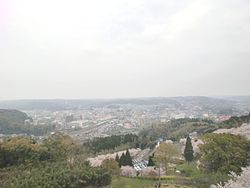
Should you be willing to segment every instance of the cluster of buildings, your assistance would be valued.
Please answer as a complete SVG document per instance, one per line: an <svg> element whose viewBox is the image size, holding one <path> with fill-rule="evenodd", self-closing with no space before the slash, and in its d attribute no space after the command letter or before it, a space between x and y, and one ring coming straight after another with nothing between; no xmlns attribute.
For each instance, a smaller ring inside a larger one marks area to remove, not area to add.
<svg viewBox="0 0 250 188"><path fill-rule="evenodd" d="M87 139L90 137L101 137L116 134L136 133L143 128L159 123L163 123L172 120L170 119L193 118L198 118L211 119L217 121L222 121L230 118L230 116L224 115L219 115L210 111L205 111L198 106L186 106L184 105L177 108L174 106L167 106L159 104L151 105L122 104L120 105L109 105L100 107L88 107L80 109L51 111L47 110L41 110L25 111L33 120L33 125L52 125L57 129L54 131L62 131L68 133L81 139Z"/></svg>

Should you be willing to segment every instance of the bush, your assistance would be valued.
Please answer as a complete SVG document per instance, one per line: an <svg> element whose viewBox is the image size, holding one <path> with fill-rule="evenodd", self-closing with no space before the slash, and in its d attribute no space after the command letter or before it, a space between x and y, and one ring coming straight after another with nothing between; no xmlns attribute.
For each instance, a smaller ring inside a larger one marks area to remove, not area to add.
<svg viewBox="0 0 250 188"><path fill-rule="evenodd" d="M65 187L74 187L97 186L97 187L110 185L111 181L111 175L102 168L93 168L85 164L76 164L70 165L66 163L55 163L51 164L46 164L36 167L27 168L27 166L23 168L16 168L13 174L6 179L3 183L3 187L17 188L25 188L42 187L47 188L52 187L56 188Z"/></svg>
<svg viewBox="0 0 250 188"><path fill-rule="evenodd" d="M200 174L201 173L199 169L197 169L196 164L192 163L189 164L185 163L184 164L177 166L177 170L179 170L180 171L182 175L189 177L194 177Z"/></svg>
<svg viewBox="0 0 250 188"><path fill-rule="evenodd" d="M202 153L201 159L202 167L208 172L219 172L225 174L227 174L232 171L237 173L238 175L241 171L241 167L245 167L247 164L248 157L248 153L250 150L250 142L244 138L243 137L229 134L208 134L204 136L204 140L205 144L200 147L201 149L201 155Z"/></svg>
<svg viewBox="0 0 250 188"><path fill-rule="evenodd" d="M213 184L219 183L220 182L224 182L228 180L229 178L229 176L225 174L219 173L211 173L203 174L205 173L200 173L200 175L195 177L194 178L194 182L196 187L199 188L208 188Z"/></svg>

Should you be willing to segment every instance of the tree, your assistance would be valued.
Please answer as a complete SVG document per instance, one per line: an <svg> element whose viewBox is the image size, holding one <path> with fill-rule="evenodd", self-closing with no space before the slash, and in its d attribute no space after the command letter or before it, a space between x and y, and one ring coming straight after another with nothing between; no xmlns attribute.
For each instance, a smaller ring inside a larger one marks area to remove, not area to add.
<svg viewBox="0 0 250 188"><path fill-rule="evenodd" d="M44 159L42 156L47 150L47 148L43 147L34 140L29 138L23 137L15 137L4 140L1 144L0 142L0 167L3 167L11 165L18 165L24 163L30 163L37 162Z"/></svg>
<svg viewBox="0 0 250 188"><path fill-rule="evenodd" d="M161 143L157 149L154 155L154 158L156 163L159 168L163 167L166 173L170 163L174 161L172 160L179 155L179 152L175 145L170 143Z"/></svg>
<svg viewBox="0 0 250 188"><path fill-rule="evenodd" d="M65 135L56 134L41 142L37 142L31 138L23 137L16 137L4 139L0 144L0 162L1 174L0 183L1 187L16 187L20 188L35 187L103 187L109 185L111 182L111 175L110 171L115 172L119 168L117 164L114 160L110 161L104 163L103 167L91 167L88 162L84 161L78 157L82 155L79 151L79 146L82 147L70 137ZM7 165L8 169L4 169ZM107 170L108 166L111 170Z"/></svg>
<svg viewBox="0 0 250 188"><path fill-rule="evenodd" d="M53 187L57 188L62 187L73 187L77 188L84 187L105 187L111 183L111 173L102 168L98 167L94 168L85 164L81 163L75 163L73 166L66 162L61 163L60 161L55 163L47 163L41 164L37 166L20 166L19 168L15 168L2 182L1 178L1 187L25 188L38 187Z"/></svg>
<svg viewBox="0 0 250 188"><path fill-rule="evenodd" d="M126 157L126 165L131 166L133 166L132 159L132 158L128 149L127 150L125 155Z"/></svg>
<svg viewBox="0 0 250 188"><path fill-rule="evenodd" d="M122 154L119 161L119 166L121 167L122 166L126 166L126 157L124 153L122 153Z"/></svg>
<svg viewBox="0 0 250 188"><path fill-rule="evenodd" d="M250 172L250 167L246 167L248 168L243 168L243 170L241 174L242 175L238 175L234 173L231 173L230 175L232 179L231 179L226 182L217 184L218 185L212 185L211 188L234 188L238 187L236 188L245 187L250 187L250 180L249 176Z"/></svg>
<svg viewBox="0 0 250 188"><path fill-rule="evenodd" d="M114 175L118 175L120 174L120 170L119 165L114 159L105 159L102 163L101 167L107 171Z"/></svg>
<svg viewBox="0 0 250 188"><path fill-rule="evenodd" d="M125 154L123 152L119 160L119 164L120 168L122 166L133 166L132 159L130 154L128 150L127 150Z"/></svg>
<svg viewBox="0 0 250 188"><path fill-rule="evenodd" d="M82 148L80 144L74 140L68 135L65 135L60 133L56 133L56 134L50 136L46 139L43 142L43 146L48 148L48 153L50 160L56 161L60 159L68 159L68 160L72 158L72 156L78 156L75 154L80 154Z"/></svg>
<svg viewBox="0 0 250 188"><path fill-rule="evenodd" d="M118 154L117 152L115 159L115 160L119 165L120 159Z"/></svg>
<svg viewBox="0 0 250 188"><path fill-rule="evenodd" d="M193 161L194 157L193 153L194 153L192 144L191 140L192 139L188 136L186 140L186 143L184 151L184 156L186 161L189 162Z"/></svg>
<svg viewBox="0 0 250 188"><path fill-rule="evenodd" d="M95 138L87 143L88 146L90 150L96 153L100 152L104 150L112 150L125 144L129 146L129 147L133 147L136 145L138 138L138 136L133 134L127 134L125 135L114 135L107 137Z"/></svg>
<svg viewBox="0 0 250 188"><path fill-rule="evenodd" d="M250 148L250 142L243 137L237 135L225 134L226 133L220 134L216 134L212 133L204 136L203 140L205 144L200 146L201 152L201 165L206 171L211 172L218 172L227 174L232 171L236 173L241 173L241 167L245 167L247 165L248 155Z"/></svg>
<svg viewBox="0 0 250 188"><path fill-rule="evenodd" d="M153 160L154 154L153 154L149 156L148 165L149 166L155 166L155 164Z"/></svg>

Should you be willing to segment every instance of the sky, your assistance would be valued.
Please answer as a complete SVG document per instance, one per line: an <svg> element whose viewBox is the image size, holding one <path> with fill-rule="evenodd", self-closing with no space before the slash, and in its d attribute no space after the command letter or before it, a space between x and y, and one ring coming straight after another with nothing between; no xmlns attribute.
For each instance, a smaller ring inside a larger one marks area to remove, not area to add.
<svg viewBox="0 0 250 188"><path fill-rule="evenodd" d="M157 97L180 96L186 96L245 95L250 95L250 0L244 0L114 0L93 0L89 1L77 0L0 0L0 100L10 99L87 98Z"/></svg>

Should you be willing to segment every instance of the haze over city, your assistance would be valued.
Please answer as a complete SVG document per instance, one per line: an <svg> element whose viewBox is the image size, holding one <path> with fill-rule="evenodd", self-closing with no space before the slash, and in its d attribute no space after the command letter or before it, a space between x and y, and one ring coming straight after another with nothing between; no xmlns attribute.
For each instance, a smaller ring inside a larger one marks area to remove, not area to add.
<svg viewBox="0 0 250 188"><path fill-rule="evenodd" d="M140 97L203 95L207 96L220 95L250 95L249 85L250 55L250 2L246 0L231 1L225 0L218 1L214 0L175 1L153 0L123 0L119 1L111 0L103 1L99 0L89 1L76 0L72 1L60 0L49 1L17 0L0 0L0 80L1 90L0 99L69 98L107 98Z"/></svg>
<svg viewBox="0 0 250 188"><path fill-rule="evenodd" d="M0 188L61 188L65 187L78 188L163 188L250 188L250 37L250 0L90 0L0 0Z"/></svg>

